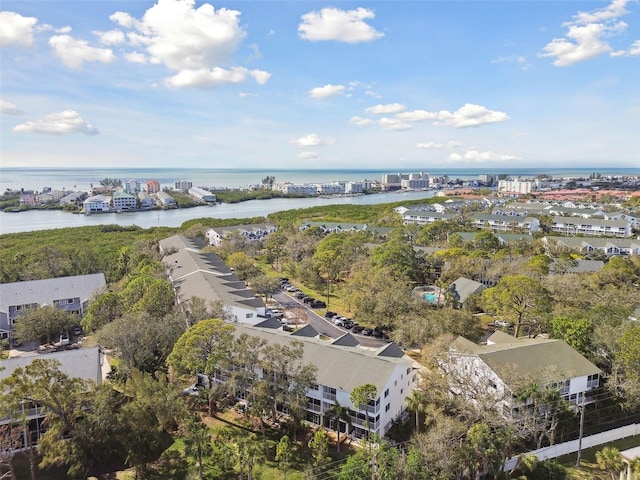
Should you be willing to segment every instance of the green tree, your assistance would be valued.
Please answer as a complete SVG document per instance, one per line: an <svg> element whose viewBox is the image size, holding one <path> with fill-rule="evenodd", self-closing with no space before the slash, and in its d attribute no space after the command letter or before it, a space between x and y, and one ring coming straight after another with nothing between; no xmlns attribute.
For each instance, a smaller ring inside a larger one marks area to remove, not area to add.
<svg viewBox="0 0 640 480"><path fill-rule="evenodd" d="M518 336L523 325L527 322L530 326L540 324L546 317L551 305L551 299L549 291L538 281L522 275L514 275L502 277L496 286L485 290L481 295L486 308L495 312L514 323L515 327L514 336Z"/></svg>
<svg viewBox="0 0 640 480"><path fill-rule="evenodd" d="M185 446L185 454L195 459L198 467L198 475L201 480L203 479L203 462L204 458L209 456L214 452L211 443L211 436L208 428L199 417L195 416L188 419L183 430L183 439Z"/></svg>
<svg viewBox="0 0 640 480"><path fill-rule="evenodd" d="M276 448L276 454L275 458L283 472L284 476L284 480L286 480L287 472L289 466L291 462L293 454L293 446L288 436L284 435L280 440Z"/></svg>
<svg viewBox="0 0 640 480"><path fill-rule="evenodd" d="M354 388L350 395L350 401L355 409L363 410L365 413L365 420L362 425L367 429L367 434L369 441L371 441L369 429L369 421L368 423L369 414L368 409L369 403L376 399L377 393L377 387L372 384L364 384Z"/></svg>
<svg viewBox="0 0 640 480"><path fill-rule="evenodd" d="M10 376L0 381L0 404L3 408L2 416L20 411L20 407L24 402L38 404L47 410L46 418L49 427L40 439L41 466L58 465L67 465L69 478L85 477L93 461L88 454L95 442L88 445L84 437L76 435L76 426L83 417L84 408L90 403L91 393L95 385L90 382L76 378L70 378L59 370L60 363L54 360L42 359L37 358L24 367L17 367Z"/></svg>
<svg viewBox="0 0 640 480"><path fill-rule="evenodd" d="M421 389L413 389L410 395L405 398L408 410L415 412L415 417L416 433L419 433L420 427L420 413L424 413L427 408L427 401L426 397L424 393Z"/></svg>
<svg viewBox="0 0 640 480"><path fill-rule="evenodd" d="M329 408L325 413L325 417L329 423L333 422L337 438L337 451L340 452L341 438L340 439L341 429L341 424L345 423L345 436L349 435L349 428L353 425L348 407L342 406L336 399L336 403Z"/></svg>
<svg viewBox="0 0 640 480"><path fill-rule="evenodd" d="M15 334L18 339L25 341L29 341L42 340L48 342L57 341L61 333L71 330L73 326L78 325L80 319L77 315L50 305L46 305L38 308L29 309L17 318L15 328Z"/></svg>
<svg viewBox="0 0 640 480"><path fill-rule="evenodd" d="M398 235L393 235L391 239L384 243L375 247L371 253L370 262L372 268L388 267L394 278L403 279L410 282L424 282L424 274L421 260L409 240L405 236Z"/></svg>
<svg viewBox="0 0 640 480"><path fill-rule="evenodd" d="M95 336L104 347L118 350L119 358L118 370L126 375L134 369L152 373L166 368L165 363L175 343L185 331L185 320L180 314L170 314L159 318L143 313L129 313L106 325Z"/></svg>
<svg viewBox="0 0 640 480"><path fill-rule="evenodd" d="M312 438L308 443L308 447L312 450L313 466L317 468L321 467L327 463L330 459L328 455L329 441L327 434L323 429L316 429Z"/></svg>
<svg viewBox="0 0 640 480"><path fill-rule="evenodd" d="M85 332L92 332L98 330L108 323L123 315L124 310L121 298L117 293L111 292L106 292L93 301L89 306L86 313L82 319L81 324Z"/></svg>
<svg viewBox="0 0 640 480"><path fill-rule="evenodd" d="M227 362L231 355L234 327L218 319L201 320L180 336L167 360L168 365L172 366L178 373L188 373L193 375L200 373L207 375L211 393L214 382L214 376L217 369L226 367ZM214 400L210 395L209 408L213 413L217 407Z"/></svg>
<svg viewBox="0 0 640 480"><path fill-rule="evenodd" d="M592 349L591 340L594 328L592 321L587 319L580 318L558 317L551 320L551 334L552 338L556 338L564 340L564 341L583 355L587 357L591 356Z"/></svg>
<svg viewBox="0 0 640 480"><path fill-rule="evenodd" d="M612 480L615 480L623 466L623 461L620 452L617 448L610 446L606 446L601 450L596 453L596 461L600 469L609 472Z"/></svg>
<svg viewBox="0 0 640 480"><path fill-rule="evenodd" d="M292 341L288 344L269 344L264 347L261 366L265 375L262 382L266 387L265 391L269 397L271 408L271 414L274 421L277 417L277 405L285 403L295 403L306 396L306 391L315 383L317 368L313 364L302 364L303 352L303 343L299 341Z"/></svg>

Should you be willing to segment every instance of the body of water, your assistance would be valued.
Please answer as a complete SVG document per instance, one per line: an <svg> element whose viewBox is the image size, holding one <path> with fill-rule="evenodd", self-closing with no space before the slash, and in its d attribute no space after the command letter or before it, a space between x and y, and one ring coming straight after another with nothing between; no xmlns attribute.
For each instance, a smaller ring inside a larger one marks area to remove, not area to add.
<svg viewBox="0 0 640 480"><path fill-rule="evenodd" d="M248 218L264 216L279 211L333 204L352 204L363 205L429 198L435 195L435 191L412 191L410 192L386 193L369 195L322 198L308 198L290 199L278 198L266 200L254 200L233 204L223 204L182 209L96 214L91 215L75 214L58 210L32 210L16 213L8 213L0 212L0 234L94 225L117 224L123 226L135 225L144 228L149 228L163 226L178 227L190 219L207 217L220 218Z"/></svg>
<svg viewBox="0 0 640 480"><path fill-rule="evenodd" d="M191 181L194 185L212 188L240 188L261 183L262 178L274 175L276 183L288 181L294 183L329 183L335 181L381 180L384 174L419 172L415 169L353 170L205 169L155 168L110 169L105 168L0 168L0 187L1 191L22 189L40 191L47 187L53 189L73 191L89 191L104 178L115 178L125 182L130 179L138 180L143 187L147 180L157 180L163 188L173 188L175 182L181 180ZM332 204L373 204L432 197L434 191L390 193L349 197L257 200L239 203L163 211L151 211L115 214L79 215L56 210L47 211L35 210L17 213L0 213L0 234L37 230L105 224L136 225L145 228L160 226L178 227L187 220L204 217L227 218L246 218L262 216L278 211ZM482 174L506 174L515 177L530 178L542 174L548 174L558 178L588 178L591 173L596 172L604 176L640 176L640 169L622 168L584 169L537 169L533 168L497 169L426 169L422 170L433 176L447 176L451 179L475 180Z"/></svg>
<svg viewBox="0 0 640 480"><path fill-rule="evenodd" d="M103 178L116 178L125 182L130 179L138 180L143 185L149 180L157 180L163 188L173 188L175 181L182 180L192 181L195 186L219 188L240 188L261 183L262 178L274 175L276 183L288 181L294 183L329 183L333 181L353 181L372 180L381 181L383 173L408 173L421 171L416 169L327 170L234 169L141 168L121 169L95 168L0 168L0 188L3 192L8 189L20 189L42 191L44 187L61 190L80 191L90 191L93 185L98 185ZM587 177L595 171L605 176L640 175L640 168L572 169L537 169L533 168L495 169L430 169L426 166L422 171L434 176L448 176L452 179L470 180L477 179L482 174L507 174L513 177L529 178L541 174L549 174L555 177Z"/></svg>

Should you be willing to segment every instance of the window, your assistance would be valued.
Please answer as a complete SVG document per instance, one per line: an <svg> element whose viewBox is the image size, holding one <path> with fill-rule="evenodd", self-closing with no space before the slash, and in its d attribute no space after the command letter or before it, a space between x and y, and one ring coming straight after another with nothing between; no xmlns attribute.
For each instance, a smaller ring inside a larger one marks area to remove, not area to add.
<svg viewBox="0 0 640 480"><path fill-rule="evenodd" d="M385 408L385 412L388 412L390 409L390 403L386 405Z"/></svg>
<svg viewBox="0 0 640 480"><path fill-rule="evenodd" d="M389 394L389 389L386 389L384 393L384 397L387 398Z"/></svg>
<svg viewBox="0 0 640 480"><path fill-rule="evenodd" d="M253 313L247 313L246 316L246 318L253 318Z"/></svg>

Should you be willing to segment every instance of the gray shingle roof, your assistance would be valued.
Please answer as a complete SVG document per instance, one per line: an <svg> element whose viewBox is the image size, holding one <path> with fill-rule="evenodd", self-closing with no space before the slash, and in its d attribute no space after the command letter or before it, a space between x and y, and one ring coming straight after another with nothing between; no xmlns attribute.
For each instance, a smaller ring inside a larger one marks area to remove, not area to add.
<svg viewBox="0 0 640 480"><path fill-rule="evenodd" d="M295 340L302 341L304 346L303 353L303 363L310 363L318 367L317 382L323 385L335 386L347 391L352 391L355 387L365 384L372 384L376 386L379 393L383 391L386 382L397 367L412 368L414 363L409 359L386 356L380 356L377 351L368 350L356 347L349 347L334 345L329 341L314 338L294 337L286 332L262 329L244 324L234 324L235 330L234 335L238 336L243 333L264 339L271 344L287 344Z"/></svg>
<svg viewBox="0 0 640 480"><path fill-rule="evenodd" d="M9 377L16 368L20 367L24 367L31 363L34 359L43 359L56 360L61 363L59 369L70 377L75 378L79 378L100 383L102 379L102 367L103 357L99 350L99 347L92 347L92 348L69 350L45 354L12 358L0 361L0 367L4 367L4 370L0 369L0 380Z"/></svg>
<svg viewBox="0 0 640 480"><path fill-rule="evenodd" d="M452 344L452 350L461 354L471 354L476 355L508 385L515 380L528 379L549 382L548 375L552 372L562 378L554 379L558 381L570 378L601 373L601 370L562 340L553 339L513 337L503 332L497 331L488 339L487 345L477 345L462 337L458 337Z"/></svg>
<svg viewBox="0 0 640 480"><path fill-rule="evenodd" d="M83 301L88 300L96 293L106 287L106 281L103 273L63 277L0 284L0 311L7 312L10 306L36 303L40 305L45 304L51 304L55 300L78 297Z"/></svg>

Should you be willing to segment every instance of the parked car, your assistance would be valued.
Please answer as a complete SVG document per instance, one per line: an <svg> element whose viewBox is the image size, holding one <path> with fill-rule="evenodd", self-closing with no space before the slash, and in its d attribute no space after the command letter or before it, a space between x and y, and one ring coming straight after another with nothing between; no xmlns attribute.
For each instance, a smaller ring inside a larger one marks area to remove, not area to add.
<svg viewBox="0 0 640 480"><path fill-rule="evenodd" d="M324 315L325 318L331 319L337 315L336 312L334 312L327 310Z"/></svg>
<svg viewBox="0 0 640 480"><path fill-rule="evenodd" d="M73 335L76 336L80 336L82 333L83 332L81 327L79 326L75 326L73 329Z"/></svg>
<svg viewBox="0 0 640 480"><path fill-rule="evenodd" d="M343 319L343 324L344 328L349 329L353 328L355 324L354 323L353 321L349 319L345 319L344 321Z"/></svg>
<svg viewBox="0 0 640 480"><path fill-rule="evenodd" d="M306 296L302 298L303 303L309 304L315 300L313 297Z"/></svg>
<svg viewBox="0 0 640 480"><path fill-rule="evenodd" d="M339 326L344 326L344 324L342 318L343 317L336 317L332 320L334 325Z"/></svg>
<svg viewBox="0 0 640 480"><path fill-rule="evenodd" d="M507 327L511 327L512 325L511 323L503 320L498 320L495 322L495 326L500 328Z"/></svg>
<svg viewBox="0 0 640 480"><path fill-rule="evenodd" d="M373 334L373 330L368 328L366 328L362 330L362 334L366 336L372 336Z"/></svg>
<svg viewBox="0 0 640 480"><path fill-rule="evenodd" d="M288 292L293 293L298 291L298 289L294 286L292 285L288 285L285 290Z"/></svg>
<svg viewBox="0 0 640 480"><path fill-rule="evenodd" d="M364 328L363 326L359 325L354 325L352 331L357 334L363 332Z"/></svg>
<svg viewBox="0 0 640 480"><path fill-rule="evenodd" d="M306 295L305 293L300 291L296 291L295 293L294 291L293 297L298 299L302 299L302 298L306 297Z"/></svg>
<svg viewBox="0 0 640 480"><path fill-rule="evenodd" d="M326 303L324 301L315 299L310 302L310 306L313 308L324 308L326 307Z"/></svg>

